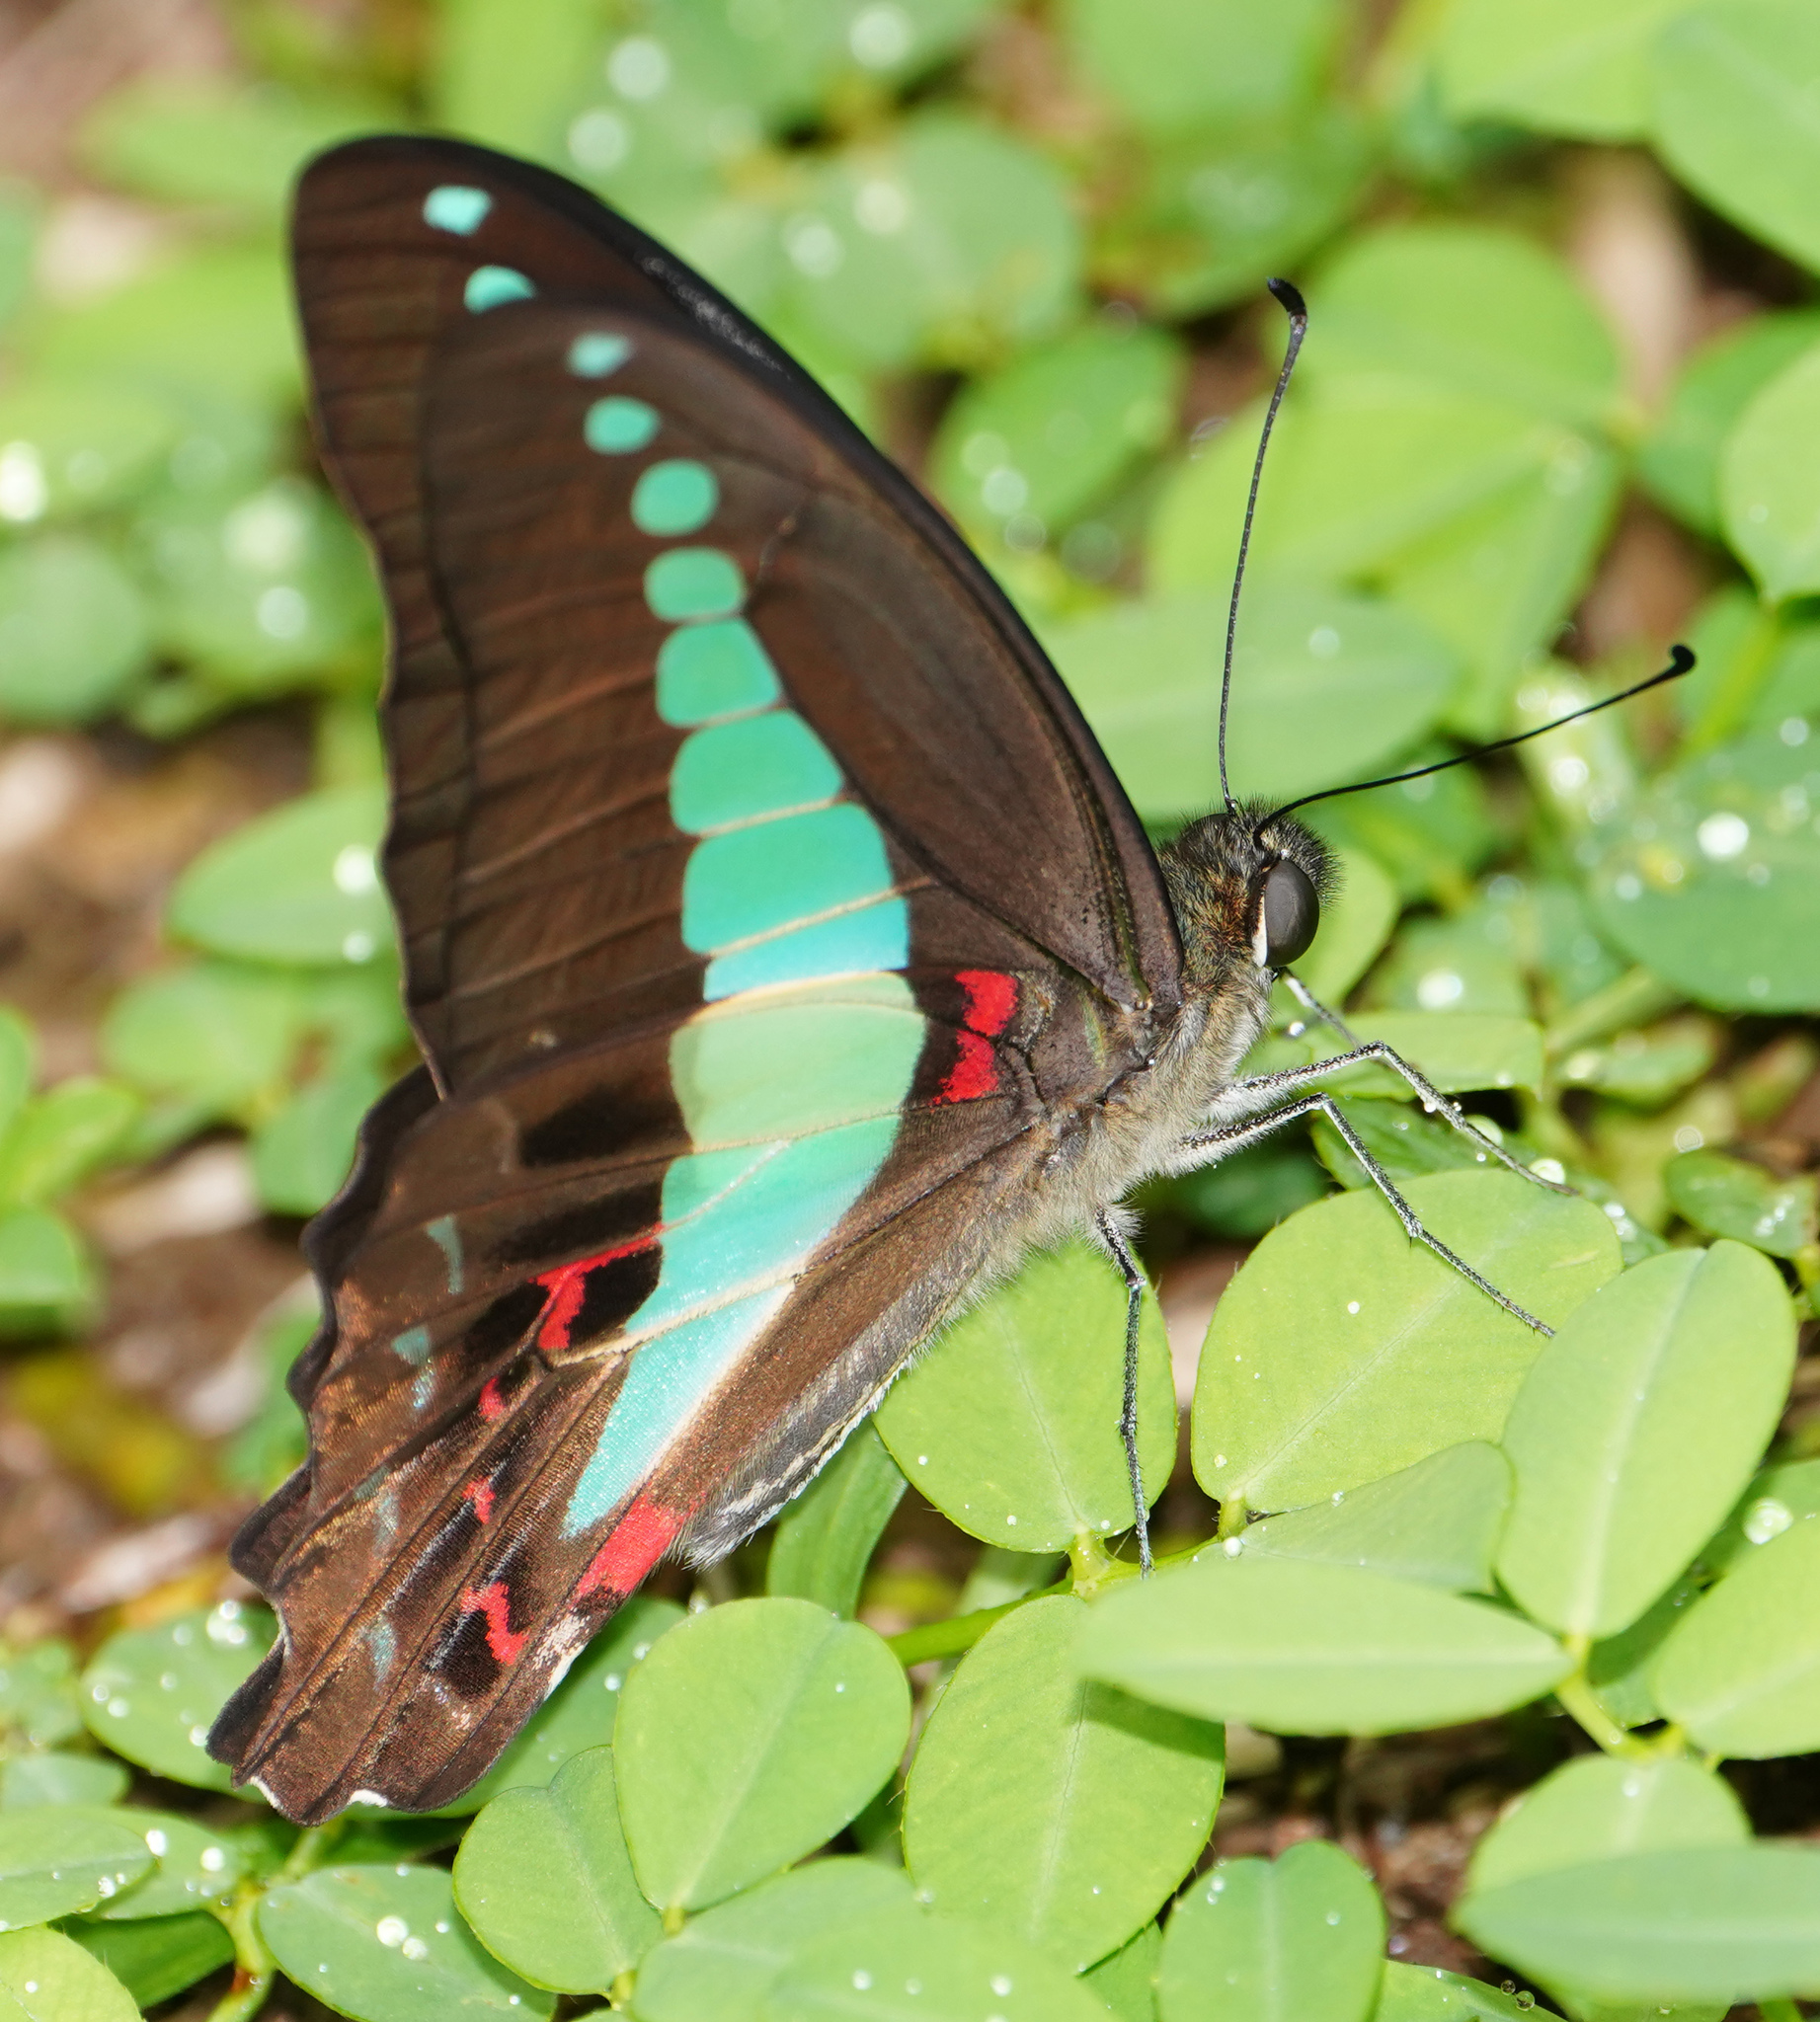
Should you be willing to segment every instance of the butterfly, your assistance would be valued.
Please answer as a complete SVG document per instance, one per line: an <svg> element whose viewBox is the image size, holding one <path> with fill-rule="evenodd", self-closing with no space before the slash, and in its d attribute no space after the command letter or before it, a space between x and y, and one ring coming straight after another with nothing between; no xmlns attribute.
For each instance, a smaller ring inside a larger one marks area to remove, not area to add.
<svg viewBox="0 0 1820 2022"><path fill-rule="evenodd" d="M1238 1082L1278 977L1314 938L1328 854L1294 815L1227 804L1158 852L1026 625L951 525L794 362L715 289L627 221L555 174L452 140L373 137L328 151L300 179L292 247L323 461L376 552L391 618L390 673L382 709L394 807L383 856L423 1061L365 1119L352 1180L305 1236L327 1317L290 1378L310 1428L309 1459L241 1529L233 1561L278 1610L278 1644L222 1710L208 1747L295 1821L318 1821L358 1800L428 1811L480 1777L593 1635L665 1556L720 1557L799 1492L945 1315L1035 1246L1089 1228L1127 1280L1127 1441L1145 1557L1133 1416L1140 1272L1117 1204L1140 1178L1208 1163L1317 1108L1352 1138L1315 1066ZM1503 1295L1434 1242L1358 1144L1408 1228L1508 1307ZM1460 1112L1383 1047L1369 1047L1446 1116Z"/></svg>

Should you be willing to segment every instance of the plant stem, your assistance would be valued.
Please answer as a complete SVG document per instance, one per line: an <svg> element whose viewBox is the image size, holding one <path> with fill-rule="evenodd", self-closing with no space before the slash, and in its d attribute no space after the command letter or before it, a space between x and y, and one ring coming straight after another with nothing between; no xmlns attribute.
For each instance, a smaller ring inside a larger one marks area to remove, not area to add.
<svg viewBox="0 0 1820 2022"><path fill-rule="evenodd" d="M1784 1997L1759 1998L1757 2006L1761 2022L1802 2022L1800 2010L1793 1999Z"/></svg>
<svg viewBox="0 0 1820 2022"><path fill-rule="evenodd" d="M906 1669L931 1660L958 1655L973 1647L999 1620L1036 1597L1072 1591L1072 1574L1031 1594L993 1607L921 1625L886 1639L887 1646Z"/></svg>
<svg viewBox="0 0 1820 2022"><path fill-rule="evenodd" d="M1568 1645L1576 1654L1576 1668L1572 1674L1554 1687L1555 1698L1603 1751L1618 1754L1633 1754L1639 1751L1638 1745L1603 1711L1593 1694L1584 1673L1588 1643L1586 1638L1571 1638Z"/></svg>
<svg viewBox="0 0 1820 2022"><path fill-rule="evenodd" d="M258 1884L243 1884L222 1918L235 1944L235 1972L231 1987L210 2013L209 2022L249 2022L265 2004L277 1971L277 1963L257 1930L256 1911L265 1891Z"/></svg>

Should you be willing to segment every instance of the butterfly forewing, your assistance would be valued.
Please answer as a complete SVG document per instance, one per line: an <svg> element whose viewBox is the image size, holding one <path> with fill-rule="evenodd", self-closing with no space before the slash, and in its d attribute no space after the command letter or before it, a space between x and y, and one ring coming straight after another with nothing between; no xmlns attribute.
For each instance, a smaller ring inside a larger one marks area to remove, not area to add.
<svg viewBox="0 0 1820 2022"><path fill-rule="evenodd" d="M356 1178L310 1238L330 1316L292 1384L311 1421L311 1462L248 1526L238 1560L278 1604L285 1637L223 1716L212 1745L296 1817L324 1817L361 1791L417 1808L446 1801L484 1770L578 1647L667 1550L723 1551L798 1488L982 1267L1014 1249L1054 1146L1147 1051L1179 994L1175 932L1144 835L1029 636L936 516L752 327L631 230L553 178L451 143L364 142L327 157L304 180L297 230L299 280L327 454L381 555L396 632L386 727L397 801L387 871L401 918L411 1002L438 1086L417 1075L370 1119Z"/></svg>

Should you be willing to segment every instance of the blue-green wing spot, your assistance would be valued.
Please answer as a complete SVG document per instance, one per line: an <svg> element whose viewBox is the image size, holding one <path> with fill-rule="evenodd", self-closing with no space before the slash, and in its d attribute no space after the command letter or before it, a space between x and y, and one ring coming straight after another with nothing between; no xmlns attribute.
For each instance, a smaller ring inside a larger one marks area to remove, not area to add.
<svg viewBox="0 0 1820 2022"><path fill-rule="evenodd" d="M612 332L589 332L578 336L570 346L567 361L569 372L581 378L601 378L609 375L620 367L632 353L633 346L628 337Z"/></svg>
<svg viewBox="0 0 1820 2022"><path fill-rule="evenodd" d="M700 834L787 811L806 809L831 800L844 784L841 773L824 743L800 717L782 709L694 731L678 749L671 777L671 817L682 832Z"/></svg>
<svg viewBox="0 0 1820 2022"><path fill-rule="evenodd" d="M666 459L644 469L634 487L630 507L634 523L645 533L666 538L697 532L712 517L719 501L719 486L710 468L694 459Z"/></svg>
<svg viewBox="0 0 1820 2022"><path fill-rule="evenodd" d="M692 624L671 634L660 649L657 665L657 708L665 723L687 728L766 708L782 699L778 675L762 644L743 618Z"/></svg>
<svg viewBox="0 0 1820 2022"><path fill-rule="evenodd" d="M745 584L741 571L732 558L716 548L676 548L660 555L649 565L645 577L645 600L655 615L673 623L704 618L725 618L739 611L745 600Z"/></svg>
<svg viewBox="0 0 1820 2022"><path fill-rule="evenodd" d="M443 185L432 190L424 201L423 214L427 223L435 228L461 236L471 235L491 211L494 201L488 192L469 186Z"/></svg>
<svg viewBox="0 0 1820 2022"><path fill-rule="evenodd" d="M628 396L606 396L592 404L584 418L583 436L589 447L602 454L627 454L642 449L653 439L660 426L660 416L648 403Z"/></svg>
<svg viewBox="0 0 1820 2022"><path fill-rule="evenodd" d="M533 283L522 273L510 268L489 265L478 268L469 275L464 287L464 303L471 312L483 312L511 301L532 297L536 291Z"/></svg>
<svg viewBox="0 0 1820 2022"><path fill-rule="evenodd" d="M563 1528L572 1535L606 1517L630 1495L788 1297L790 1278L836 1227L886 1162L922 1047L925 1025L909 984L895 973L873 975L713 1008L677 1030L670 1046L673 1083L696 1151L673 1164L664 1183L663 1266L659 1283L625 1328L634 1350L630 1369L568 1506Z"/></svg>
<svg viewBox="0 0 1820 2022"><path fill-rule="evenodd" d="M709 965L703 980L703 999L715 1003L744 991L803 980L904 969L909 963L910 911L908 900L894 897L804 926L794 927L716 957Z"/></svg>
<svg viewBox="0 0 1820 2022"><path fill-rule="evenodd" d="M707 837L692 851L683 876L681 933L685 945L699 953L716 953L742 942L891 894L893 881L881 832L866 810L851 804L840 804Z"/></svg>

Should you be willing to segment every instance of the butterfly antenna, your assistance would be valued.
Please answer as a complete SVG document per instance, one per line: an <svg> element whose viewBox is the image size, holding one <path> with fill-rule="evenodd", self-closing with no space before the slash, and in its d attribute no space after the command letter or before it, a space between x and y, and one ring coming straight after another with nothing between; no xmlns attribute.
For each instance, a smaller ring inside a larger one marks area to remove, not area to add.
<svg viewBox="0 0 1820 2022"><path fill-rule="evenodd" d="M1267 822L1317 802L1420 778L1512 747L1625 701L1660 684L1682 677L1696 666L1697 656L1684 644L1675 644L1670 651L1670 663L1658 672L1615 694L1585 706L1547 724L1404 772L1310 794L1283 806L1264 818Z"/></svg>
<svg viewBox="0 0 1820 2022"><path fill-rule="evenodd" d="M1227 813L1233 811L1227 766L1227 731L1238 607L1265 456L1274 425L1306 330L1307 315L1305 300L1297 288L1285 278L1269 277L1266 287L1289 314L1291 325L1290 339L1260 433L1241 531L1228 613L1220 707L1218 740L1220 786Z"/></svg>

